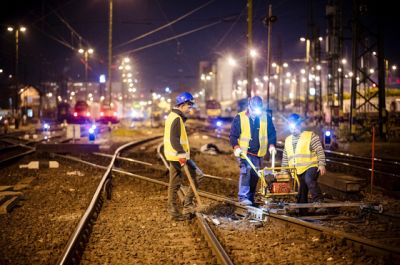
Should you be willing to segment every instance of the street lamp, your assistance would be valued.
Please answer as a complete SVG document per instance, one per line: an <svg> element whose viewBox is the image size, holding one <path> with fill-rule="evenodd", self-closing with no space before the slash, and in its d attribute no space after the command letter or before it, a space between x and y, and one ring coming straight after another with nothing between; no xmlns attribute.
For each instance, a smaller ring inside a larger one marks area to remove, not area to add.
<svg viewBox="0 0 400 265"><path fill-rule="evenodd" d="M109 90L109 104L111 107L112 99L112 72L111 68L112 60L112 30L113 10L113 0L109 0L109 23L108 42L108 70Z"/></svg>
<svg viewBox="0 0 400 265"><path fill-rule="evenodd" d="M27 27L21 26L18 29L17 27L15 28L11 26L8 26L7 29L10 33L11 32L15 31L15 49L16 53L15 58L15 105L14 103L15 108L15 112L17 112L18 106L18 74L19 54L19 32L25 32Z"/></svg>
<svg viewBox="0 0 400 265"><path fill-rule="evenodd" d="M78 51L79 53L84 55L85 74L85 98L87 98L88 90L87 82L88 70L88 56L94 53L94 50L92 48L84 49L80 48Z"/></svg>

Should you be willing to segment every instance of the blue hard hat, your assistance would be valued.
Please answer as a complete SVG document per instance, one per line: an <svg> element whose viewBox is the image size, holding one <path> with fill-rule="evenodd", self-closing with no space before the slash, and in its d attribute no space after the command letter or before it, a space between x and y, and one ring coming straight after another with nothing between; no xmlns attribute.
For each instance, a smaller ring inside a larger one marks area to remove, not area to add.
<svg viewBox="0 0 400 265"><path fill-rule="evenodd" d="M293 113L289 115L288 119L287 119L289 123L298 124L300 124L302 121L302 119L300 115L296 113Z"/></svg>
<svg viewBox="0 0 400 265"><path fill-rule="evenodd" d="M262 109L263 107L263 102L261 97L259 96L253 96L249 101L249 106L253 109Z"/></svg>
<svg viewBox="0 0 400 265"><path fill-rule="evenodd" d="M194 104L194 99L191 93L187 92L182 92L184 93L180 93L176 98L176 103L175 105L177 106L187 102L189 102L193 104Z"/></svg>

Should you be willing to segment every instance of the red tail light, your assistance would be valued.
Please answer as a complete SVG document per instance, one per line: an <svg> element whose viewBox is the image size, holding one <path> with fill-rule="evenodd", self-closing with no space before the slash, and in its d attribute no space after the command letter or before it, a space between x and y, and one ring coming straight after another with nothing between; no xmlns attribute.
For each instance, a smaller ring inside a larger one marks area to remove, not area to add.
<svg viewBox="0 0 400 265"><path fill-rule="evenodd" d="M74 112L73 116L74 114L74 117L76 117L78 116L77 112Z"/></svg>
<svg viewBox="0 0 400 265"><path fill-rule="evenodd" d="M87 112L86 115L88 117L92 116L91 115L90 112Z"/></svg>
<svg viewBox="0 0 400 265"><path fill-rule="evenodd" d="M103 111L102 113L101 111L100 116L103 117L104 115Z"/></svg>

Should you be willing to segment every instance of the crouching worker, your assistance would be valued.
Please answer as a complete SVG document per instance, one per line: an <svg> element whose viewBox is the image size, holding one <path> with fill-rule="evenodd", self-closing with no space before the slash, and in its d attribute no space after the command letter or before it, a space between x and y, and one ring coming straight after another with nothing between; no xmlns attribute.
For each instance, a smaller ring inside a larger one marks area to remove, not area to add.
<svg viewBox="0 0 400 265"><path fill-rule="evenodd" d="M169 175L170 177L168 191L168 211L173 220L187 220L193 217L194 209L193 201L194 195L192 189L189 190L185 198L182 213L180 213L177 204L178 195L177 194L185 176L183 172L183 166L187 165L196 187L201 179L203 175L202 171L197 167L194 161L190 159L190 148L185 126L186 116L194 104L193 96L187 92L179 94L176 98L176 102L175 106L169 114L165 122L164 139L164 152L166 159L170 162Z"/></svg>
<svg viewBox="0 0 400 265"><path fill-rule="evenodd" d="M319 137L314 133L310 131L302 131L302 119L299 115L294 113L288 117L288 122L290 129L291 135L286 138L282 160L282 167L290 166L295 168L300 182L297 200L298 203L308 203L308 192L311 193L312 202L323 202L323 196L317 181L319 176L326 173L325 165L326 165L325 155ZM300 211L300 213L304 213L307 211Z"/></svg>

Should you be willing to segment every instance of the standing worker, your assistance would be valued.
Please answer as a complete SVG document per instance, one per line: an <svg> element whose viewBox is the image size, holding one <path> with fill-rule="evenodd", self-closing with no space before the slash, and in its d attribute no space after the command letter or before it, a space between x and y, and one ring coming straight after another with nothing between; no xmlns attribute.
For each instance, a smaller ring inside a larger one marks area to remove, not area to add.
<svg viewBox="0 0 400 265"><path fill-rule="evenodd" d="M293 113L288 118L291 135L286 138L282 161L282 167L288 166L296 168L296 172L300 182L297 203L308 203L308 191L310 191L313 202L323 202L323 196L317 182L319 175L324 175L326 172L325 166L326 164L325 155L318 135L310 131L303 131L301 126L302 120L299 114Z"/></svg>
<svg viewBox="0 0 400 265"><path fill-rule="evenodd" d="M169 114L165 122L164 139L164 153L166 158L170 163L169 173L170 177L168 192L168 211L174 220L186 220L191 218L194 210L193 202L194 194L192 189L189 190L185 198L182 213L179 212L177 205L177 193L182 183L183 178L182 171L183 166L187 165L192 178L193 178L196 188L203 175L202 171L197 167L193 160L190 160L190 150L188 138L186 131L185 124L186 119L185 115L187 115L194 104L193 96L187 92L183 92L176 97L176 102L175 106Z"/></svg>
<svg viewBox="0 0 400 265"><path fill-rule="evenodd" d="M246 160L241 158L241 154L247 155L249 159L259 171L262 159L266 154L268 149L270 153L276 152L275 148L276 142L276 132L271 118L263 108L262 98L258 96L254 96L249 100L247 110L238 113L234 119L231 127L230 136L230 143L234 150L234 155L239 159L240 172L238 196L239 202L245 205L253 205L255 193L259 177Z"/></svg>

